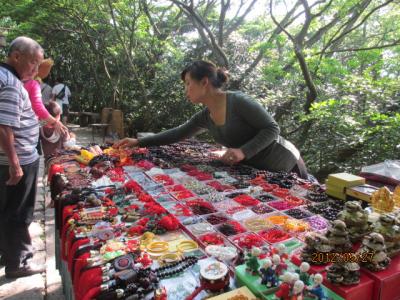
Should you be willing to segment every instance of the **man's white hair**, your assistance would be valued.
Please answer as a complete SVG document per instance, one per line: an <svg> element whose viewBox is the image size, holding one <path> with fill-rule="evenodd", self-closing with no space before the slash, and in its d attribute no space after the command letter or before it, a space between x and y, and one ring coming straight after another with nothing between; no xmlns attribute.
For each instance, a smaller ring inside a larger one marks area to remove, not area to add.
<svg viewBox="0 0 400 300"><path fill-rule="evenodd" d="M21 36L13 40L10 44L10 45L8 53L9 58L13 52L18 51L24 54L32 54L38 51L44 53L44 52L43 48L39 45L39 43L29 37Z"/></svg>

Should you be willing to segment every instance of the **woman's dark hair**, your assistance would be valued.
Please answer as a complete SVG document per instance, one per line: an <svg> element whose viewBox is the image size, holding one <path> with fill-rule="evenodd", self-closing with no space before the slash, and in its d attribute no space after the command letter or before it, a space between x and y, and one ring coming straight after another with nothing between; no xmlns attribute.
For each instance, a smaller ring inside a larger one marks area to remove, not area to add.
<svg viewBox="0 0 400 300"><path fill-rule="evenodd" d="M229 80L228 75L225 70L221 68L217 68L216 65L210 62L200 60L194 62L188 66L182 71L181 75L181 79L184 81L187 73L189 73L192 78L199 81L206 77L210 80L211 84L216 88L220 88L224 86Z"/></svg>

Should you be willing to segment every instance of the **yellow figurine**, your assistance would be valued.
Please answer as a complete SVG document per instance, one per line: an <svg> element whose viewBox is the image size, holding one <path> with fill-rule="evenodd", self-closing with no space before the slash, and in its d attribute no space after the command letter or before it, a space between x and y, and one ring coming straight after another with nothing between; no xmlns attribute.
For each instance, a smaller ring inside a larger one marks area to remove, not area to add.
<svg viewBox="0 0 400 300"><path fill-rule="evenodd" d="M393 198L395 206L400 207L400 185L397 185L393 193Z"/></svg>
<svg viewBox="0 0 400 300"><path fill-rule="evenodd" d="M372 194L371 199L372 207L381 212L392 212L394 208L395 203L390 191L387 187L383 187L378 190Z"/></svg>

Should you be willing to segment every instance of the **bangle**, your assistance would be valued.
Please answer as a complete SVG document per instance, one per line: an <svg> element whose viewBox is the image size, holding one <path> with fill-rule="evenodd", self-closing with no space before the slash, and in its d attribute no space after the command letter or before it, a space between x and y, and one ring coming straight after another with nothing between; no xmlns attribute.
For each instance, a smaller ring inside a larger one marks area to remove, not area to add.
<svg viewBox="0 0 400 300"><path fill-rule="evenodd" d="M244 226L253 231L258 231L266 228L267 226L268 228L266 221L263 219L248 219L244 221Z"/></svg>
<svg viewBox="0 0 400 300"><path fill-rule="evenodd" d="M147 245L151 243L155 236L155 234L151 232L145 232L140 239L140 246L141 250L143 250L145 249Z"/></svg>
<svg viewBox="0 0 400 300"><path fill-rule="evenodd" d="M158 259L159 263L162 265L170 263L176 262L180 259L180 255L176 253L168 253L161 255Z"/></svg>
<svg viewBox="0 0 400 300"><path fill-rule="evenodd" d="M169 246L167 242L151 242L151 243L146 246L146 247L150 252L155 253L161 253L166 252L169 248Z"/></svg>
<svg viewBox="0 0 400 300"><path fill-rule="evenodd" d="M184 252L193 250L198 249L198 245L195 241L191 240L182 240L177 246L178 251L182 253Z"/></svg>

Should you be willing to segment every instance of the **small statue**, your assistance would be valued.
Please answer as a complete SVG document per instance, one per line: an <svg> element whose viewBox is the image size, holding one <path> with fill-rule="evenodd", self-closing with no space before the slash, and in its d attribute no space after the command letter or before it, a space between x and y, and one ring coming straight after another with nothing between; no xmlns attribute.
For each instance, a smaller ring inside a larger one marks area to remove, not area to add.
<svg viewBox="0 0 400 300"><path fill-rule="evenodd" d="M291 272L291 276L292 276L290 284L291 284L291 287L293 287L296 281L300 280L299 274L295 272Z"/></svg>
<svg viewBox="0 0 400 300"><path fill-rule="evenodd" d="M394 214L390 213L386 213L381 215L380 215L379 219L374 225L373 231L380 234L384 237L387 253L390 258L400 253L400 227L396 223L396 218Z"/></svg>
<svg viewBox="0 0 400 300"><path fill-rule="evenodd" d="M368 217L367 212L363 210L359 202L357 201L349 201L345 203L345 209L338 214L338 219L343 221L346 225L350 240L354 243L355 242L361 241L362 237L369 232Z"/></svg>
<svg viewBox="0 0 400 300"><path fill-rule="evenodd" d="M276 287L278 283L277 280L277 278L275 272L272 267L272 262L270 259L266 259L263 266L260 270L262 281L261 279L261 284L265 285L269 288L272 287Z"/></svg>
<svg viewBox="0 0 400 300"><path fill-rule="evenodd" d="M340 262L336 262L326 268L327 272L327 278L331 283L336 284L351 285L358 284L360 280L360 268L358 263L348 262L344 263Z"/></svg>
<svg viewBox="0 0 400 300"><path fill-rule="evenodd" d="M276 254L275 253L272 257L272 261L273 265L272 267L276 275L276 276L280 276L283 274L284 270L286 270L288 266L284 263L282 262L280 256Z"/></svg>
<svg viewBox="0 0 400 300"><path fill-rule="evenodd" d="M348 262L344 264L345 273L344 271L343 285L355 285L359 283L360 281L360 267L358 263L354 262Z"/></svg>
<svg viewBox="0 0 400 300"><path fill-rule="evenodd" d="M382 187L378 190L372 193L371 197L371 201L372 207L378 211L379 212L392 212L394 208L395 204L394 196L393 198L390 191L385 185L384 187Z"/></svg>
<svg viewBox="0 0 400 300"><path fill-rule="evenodd" d="M280 243L275 247L277 248L273 248L271 252L272 256L274 254L280 255L279 256L281 259L283 261L287 259L288 259L288 254L286 253L287 249L285 245L286 244Z"/></svg>
<svg viewBox="0 0 400 300"><path fill-rule="evenodd" d="M259 257L260 259L264 259L270 256L270 251L271 253L270 246L268 245L263 245L261 248L261 253Z"/></svg>
<svg viewBox="0 0 400 300"><path fill-rule="evenodd" d="M332 251L339 252L346 252L351 251L352 247L351 243L350 242L346 224L341 220L336 220L332 222L332 227L328 229L326 236L329 241L329 242L332 247Z"/></svg>
<svg viewBox="0 0 400 300"><path fill-rule="evenodd" d="M299 279L303 282L304 282L305 285L309 285L310 283L310 276L308 273L308 272L310 269L310 264L306 262L302 262L300 265L299 270L296 270L296 271L299 275Z"/></svg>
<svg viewBox="0 0 400 300"><path fill-rule="evenodd" d="M296 280L293 285L293 287L291 293L291 300L303 300L304 298L303 292L305 285L302 280Z"/></svg>
<svg viewBox="0 0 400 300"><path fill-rule="evenodd" d="M386 269L390 263L391 259L387 256L384 237L380 234L374 232L364 237L362 244L362 247L358 250L357 254L365 258L361 260L361 264L368 269L372 271L380 271Z"/></svg>
<svg viewBox="0 0 400 300"><path fill-rule="evenodd" d="M277 292L275 294L276 297L282 300L290 300L291 285L292 277L292 273L288 272L285 272L280 278L282 282L279 286L279 288Z"/></svg>
<svg viewBox="0 0 400 300"><path fill-rule="evenodd" d="M259 262L258 261L258 256L259 256L261 252L260 248L256 247L251 248L251 252L247 254L246 263L246 271L252 273L252 275L256 275L258 274L258 270L260 266Z"/></svg>
<svg viewBox="0 0 400 300"><path fill-rule="evenodd" d="M324 262L313 259L313 257L317 252L324 253L328 253L330 252L332 248L329 243L329 240L324 236L320 234L316 233L307 233L305 237L305 246L302 250L300 257L302 261L307 262L311 264L323 264Z"/></svg>
<svg viewBox="0 0 400 300"><path fill-rule="evenodd" d="M322 284L323 280L323 276L322 275L318 273L319 274L315 274L313 278L313 283L311 287L307 287L308 292L315 298L318 300L325 300L326 298L326 297Z"/></svg>

